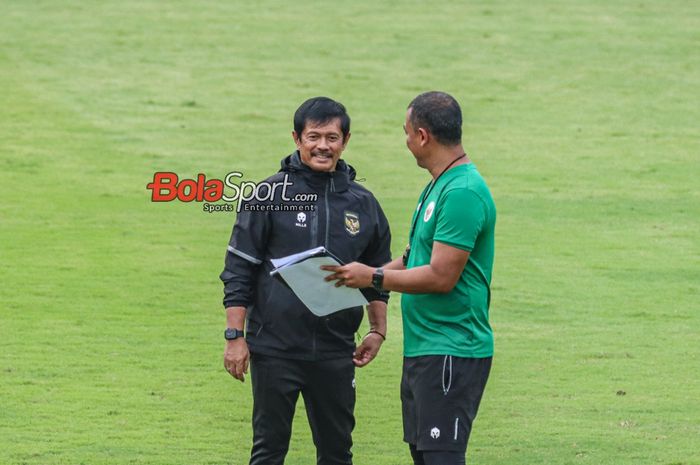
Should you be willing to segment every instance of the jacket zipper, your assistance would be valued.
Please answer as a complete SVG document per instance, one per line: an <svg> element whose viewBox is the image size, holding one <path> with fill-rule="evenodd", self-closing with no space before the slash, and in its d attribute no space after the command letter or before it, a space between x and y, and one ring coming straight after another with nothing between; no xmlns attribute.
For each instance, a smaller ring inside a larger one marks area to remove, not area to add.
<svg viewBox="0 0 700 465"><path fill-rule="evenodd" d="M310 249L318 246L318 226L319 220L318 218L320 207L317 203L314 213L313 211L311 217L312 218L311 223L310 245Z"/></svg>
<svg viewBox="0 0 700 465"><path fill-rule="evenodd" d="M333 178L331 177L329 182L326 183L325 188L324 202L325 208L325 224L325 236L324 247L328 250L329 234L330 216L329 202L328 198L329 194L329 185L333 182ZM318 319L314 325L312 337L312 353L315 359L317 342L316 339L318 323Z"/></svg>
<svg viewBox="0 0 700 465"><path fill-rule="evenodd" d="M329 185L333 182L333 178L331 177L329 182L326 183L325 190L325 199L324 197L325 204L326 222L325 241L324 246L327 250L329 247L329 230L330 222L329 199L328 201L329 193Z"/></svg>

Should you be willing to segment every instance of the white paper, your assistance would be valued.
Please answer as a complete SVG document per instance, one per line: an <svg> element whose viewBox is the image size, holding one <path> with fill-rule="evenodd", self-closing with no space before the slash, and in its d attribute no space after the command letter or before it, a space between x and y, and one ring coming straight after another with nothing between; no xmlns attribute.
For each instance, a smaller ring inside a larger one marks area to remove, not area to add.
<svg viewBox="0 0 700 465"><path fill-rule="evenodd" d="M273 274L281 268L290 264L295 263L316 255L320 255L326 252L326 250L322 245L313 249L310 249L302 252L287 256L276 259L272 259L270 260L273 265L276 269L270 274Z"/></svg>
<svg viewBox="0 0 700 465"><path fill-rule="evenodd" d="M360 290L346 287L335 287L335 281L329 283L323 279L330 273L319 268L323 265L341 265L338 261L328 256L320 256L306 259L298 263L289 264L294 260L285 260L288 256L277 260L284 260L283 265L270 274L279 273L285 281L301 301L311 312L318 316L324 316L345 309L364 305L368 303ZM303 252L305 256L316 254Z"/></svg>

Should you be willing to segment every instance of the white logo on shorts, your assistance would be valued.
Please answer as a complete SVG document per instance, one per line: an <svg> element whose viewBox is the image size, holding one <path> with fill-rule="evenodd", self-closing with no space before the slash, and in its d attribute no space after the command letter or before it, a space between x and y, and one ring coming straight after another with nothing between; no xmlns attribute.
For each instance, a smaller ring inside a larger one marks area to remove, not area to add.
<svg viewBox="0 0 700 465"><path fill-rule="evenodd" d="M433 427L430 432L431 437L434 439L438 439L440 436L440 431L437 427Z"/></svg>
<svg viewBox="0 0 700 465"><path fill-rule="evenodd" d="M301 212L297 214L297 222L294 224L298 227L303 227L303 228L307 227L306 222L306 214L302 212Z"/></svg>
<svg viewBox="0 0 700 465"><path fill-rule="evenodd" d="M435 202L433 201L427 205L424 216L424 222L425 222L429 221L432 216L435 206Z"/></svg>
<svg viewBox="0 0 700 465"><path fill-rule="evenodd" d="M352 383L352 388L355 389L356 387L356 383L355 378L353 378Z"/></svg>

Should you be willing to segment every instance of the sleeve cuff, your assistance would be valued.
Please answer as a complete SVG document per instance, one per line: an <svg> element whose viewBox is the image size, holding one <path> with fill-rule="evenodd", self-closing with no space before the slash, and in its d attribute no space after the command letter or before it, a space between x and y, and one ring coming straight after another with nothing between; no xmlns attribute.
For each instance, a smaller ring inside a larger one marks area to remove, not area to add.
<svg viewBox="0 0 700 465"><path fill-rule="evenodd" d="M380 292L373 288L365 288L360 290L368 302L375 301L381 301L388 304L389 296L389 292L387 291Z"/></svg>
<svg viewBox="0 0 700 465"><path fill-rule="evenodd" d="M462 250L470 252L473 250L474 245L473 243L469 244L456 242L449 239L435 237L433 240L452 247Z"/></svg>
<svg viewBox="0 0 700 465"><path fill-rule="evenodd" d="M225 299L223 302L224 308L233 307L247 307L250 303L249 301L241 299Z"/></svg>

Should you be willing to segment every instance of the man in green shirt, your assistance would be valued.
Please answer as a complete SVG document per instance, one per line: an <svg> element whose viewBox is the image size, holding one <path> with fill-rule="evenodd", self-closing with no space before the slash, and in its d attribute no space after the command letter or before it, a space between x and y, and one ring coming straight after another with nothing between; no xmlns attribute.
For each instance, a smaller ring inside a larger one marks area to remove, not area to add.
<svg viewBox="0 0 700 465"><path fill-rule="evenodd" d="M372 285L378 289L402 292L402 306L404 337L404 361L401 391L404 429L404 440L408 443L415 465L464 465L468 439L489 374L493 352L493 336L489 321L490 287L494 256L495 205L486 183L465 153L461 143L462 117L460 107L454 98L442 92L427 92L416 97L408 107L405 125L406 143L420 167L430 171L432 180L423 191L412 219L408 246L404 256L376 269L357 263L325 269L333 272L327 279L349 287L360 288Z"/></svg>

